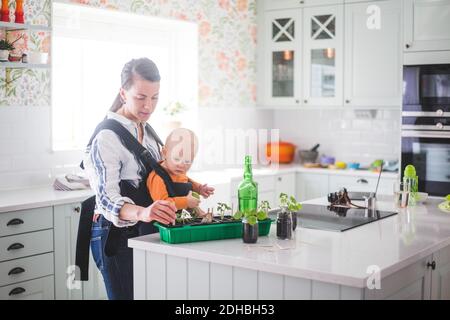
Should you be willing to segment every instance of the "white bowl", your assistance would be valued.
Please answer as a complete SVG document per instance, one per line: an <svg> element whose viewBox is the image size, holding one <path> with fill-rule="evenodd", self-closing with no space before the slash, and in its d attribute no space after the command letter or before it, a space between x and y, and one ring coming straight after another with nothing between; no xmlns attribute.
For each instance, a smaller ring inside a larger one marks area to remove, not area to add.
<svg viewBox="0 0 450 320"><path fill-rule="evenodd" d="M38 52L29 52L27 53L28 63L33 64L47 64L48 60L48 53Z"/></svg>

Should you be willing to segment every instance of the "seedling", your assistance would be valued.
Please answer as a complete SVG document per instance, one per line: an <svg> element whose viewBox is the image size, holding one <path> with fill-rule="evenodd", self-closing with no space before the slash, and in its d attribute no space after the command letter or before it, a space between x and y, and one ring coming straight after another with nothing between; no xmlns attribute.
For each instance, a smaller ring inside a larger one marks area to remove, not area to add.
<svg viewBox="0 0 450 320"><path fill-rule="evenodd" d="M280 207L286 209L291 212L295 212L301 210L302 206L301 204L297 202L295 198L284 193L280 193L279 197L280 203Z"/></svg>
<svg viewBox="0 0 450 320"><path fill-rule="evenodd" d="M231 210L231 209L226 203L218 203L217 210L219 213L222 221L224 218L225 213L227 210Z"/></svg>

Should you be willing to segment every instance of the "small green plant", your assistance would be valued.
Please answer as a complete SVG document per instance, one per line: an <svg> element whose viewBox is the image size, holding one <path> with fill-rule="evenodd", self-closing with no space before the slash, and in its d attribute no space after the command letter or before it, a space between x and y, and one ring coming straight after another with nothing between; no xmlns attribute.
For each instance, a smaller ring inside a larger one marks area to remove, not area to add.
<svg viewBox="0 0 450 320"><path fill-rule="evenodd" d="M280 193L279 198L280 203L280 207L284 208L291 212L295 212L301 210L302 206L301 204L297 202L295 198L284 193Z"/></svg>
<svg viewBox="0 0 450 320"><path fill-rule="evenodd" d="M177 115L187 110L187 106L184 104L178 101L174 101L172 102L171 102L163 108L164 112L168 115L172 117Z"/></svg>
<svg viewBox="0 0 450 320"><path fill-rule="evenodd" d="M218 203L217 210L219 213L222 221L224 218L225 213L227 210L231 210L231 209L226 203Z"/></svg>
<svg viewBox="0 0 450 320"><path fill-rule="evenodd" d="M14 44L10 42L7 40L0 40L0 50L4 50L11 51L15 49Z"/></svg>
<svg viewBox="0 0 450 320"><path fill-rule="evenodd" d="M263 200L258 208L257 215L257 219L260 221L264 220L268 218L268 211L271 209L268 201L264 200L264 202Z"/></svg>

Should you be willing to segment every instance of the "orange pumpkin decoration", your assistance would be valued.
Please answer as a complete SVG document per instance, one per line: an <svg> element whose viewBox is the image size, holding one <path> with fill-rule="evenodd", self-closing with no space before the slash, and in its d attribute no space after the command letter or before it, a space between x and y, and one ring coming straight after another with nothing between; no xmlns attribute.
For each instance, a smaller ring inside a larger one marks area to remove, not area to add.
<svg viewBox="0 0 450 320"><path fill-rule="evenodd" d="M281 163L286 164L290 163L294 160L296 145L288 142L284 142L280 141L281 142L273 142L267 143L266 148L266 155L268 160L275 163Z"/></svg>

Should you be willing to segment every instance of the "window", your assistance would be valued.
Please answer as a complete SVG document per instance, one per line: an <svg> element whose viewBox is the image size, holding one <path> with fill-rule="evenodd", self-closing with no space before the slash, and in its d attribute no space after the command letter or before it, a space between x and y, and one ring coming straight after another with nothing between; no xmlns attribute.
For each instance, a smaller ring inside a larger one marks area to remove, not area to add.
<svg viewBox="0 0 450 320"><path fill-rule="evenodd" d="M183 126L196 129L197 124L198 62L197 25L193 23L152 17L63 3L53 3L52 88L52 140L53 150L80 150L84 149L96 125L104 118L120 88L120 73L125 63L133 58L148 57L157 64L162 78L159 103L149 122L164 139L166 124L170 119L163 111L164 107L172 102L179 101L189 108L183 115Z"/></svg>

